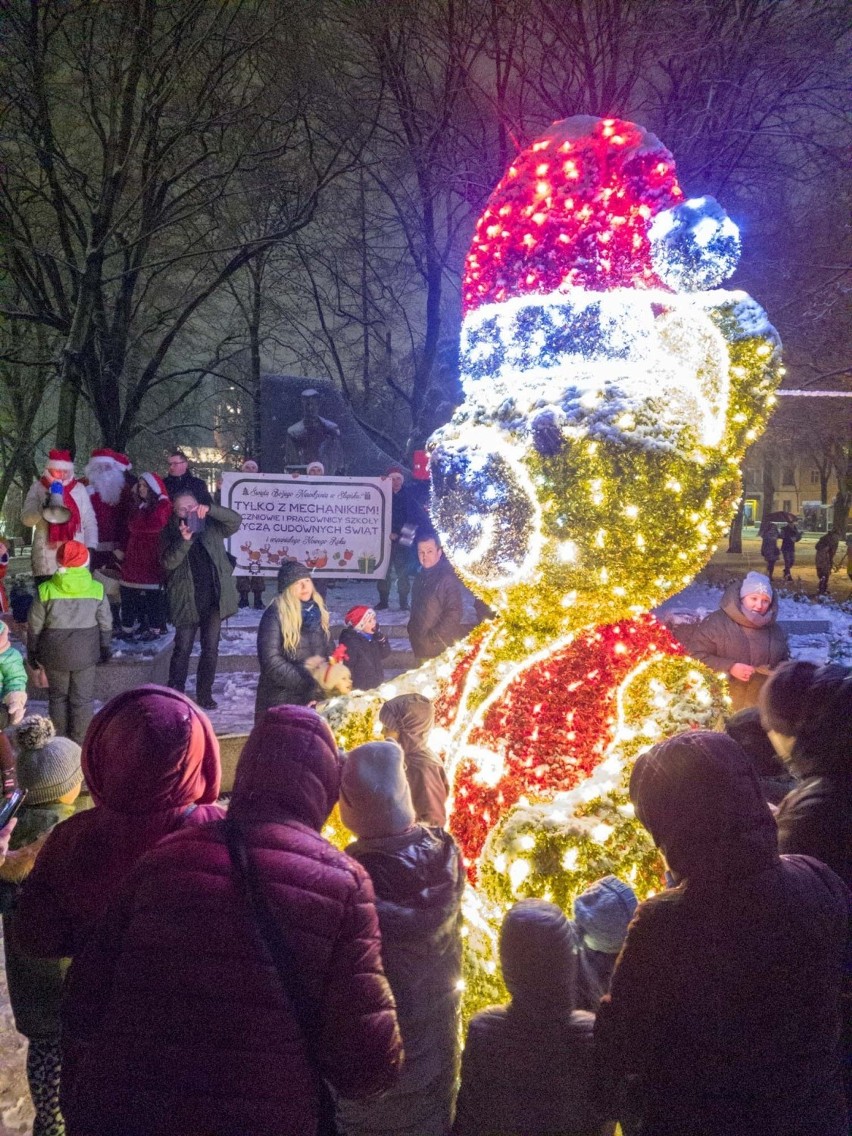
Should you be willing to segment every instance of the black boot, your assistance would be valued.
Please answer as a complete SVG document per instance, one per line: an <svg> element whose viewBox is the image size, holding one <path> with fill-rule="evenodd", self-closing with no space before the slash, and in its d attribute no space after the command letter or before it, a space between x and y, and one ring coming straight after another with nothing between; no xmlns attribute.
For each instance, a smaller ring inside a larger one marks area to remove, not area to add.
<svg viewBox="0 0 852 1136"><path fill-rule="evenodd" d="M238 604L238 608L249 608L249 600L247 595L241 594L239 600Z"/></svg>

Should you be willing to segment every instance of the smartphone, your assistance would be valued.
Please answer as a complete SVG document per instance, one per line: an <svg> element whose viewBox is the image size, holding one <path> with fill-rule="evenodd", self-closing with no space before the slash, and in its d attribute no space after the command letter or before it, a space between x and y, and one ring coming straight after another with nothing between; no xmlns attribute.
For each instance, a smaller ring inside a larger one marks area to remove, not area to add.
<svg viewBox="0 0 852 1136"><path fill-rule="evenodd" d="M0 807L0 828L4 827L18 812L22 806L28 794L28 790L24 789L16 788L9 797L5 799Z"/></svg>

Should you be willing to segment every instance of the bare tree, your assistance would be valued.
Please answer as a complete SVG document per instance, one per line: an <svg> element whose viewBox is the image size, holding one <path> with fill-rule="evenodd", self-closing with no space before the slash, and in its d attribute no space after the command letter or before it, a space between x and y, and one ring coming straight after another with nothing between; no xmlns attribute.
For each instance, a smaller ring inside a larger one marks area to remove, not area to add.
<svg viewBox="0 0 852 1136"><path fill-rule="evenodd" d="M4 312L10 320L37 323L58 333L60 394L59 443L73 444L77 399L83 398L106 443L124 447L154 394L178 381L178 390L162 400L169 413L180 405L188 379L208 373L207 363L186 367L175 355L208 311L208 303L238 271L311 221L323 188L352 163L366 117L356 98L342 104L336 77L325 68L323 28L315 26L316 5L293 3L256 4L238 0L110 0L93 6L15 1L6 10L6 46L11 61L4 74L6 180L0 198L5 270L18 288L23 302ZM233 221L259 187L274 203L265 230L242 239ZM357 75L345 74L351 91L357 91Z"/></svg>

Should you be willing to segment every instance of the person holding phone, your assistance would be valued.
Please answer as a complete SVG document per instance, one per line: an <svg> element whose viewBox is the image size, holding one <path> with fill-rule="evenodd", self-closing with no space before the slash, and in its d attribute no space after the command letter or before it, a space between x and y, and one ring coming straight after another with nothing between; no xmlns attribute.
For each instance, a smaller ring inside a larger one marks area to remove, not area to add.
<svg viewBox="0 0 852 1136"><path fill-rule="evenodd" d="M237 512L215 504L201 504L192 494L182 493L174 499L172 516L162 533L161 561L166 573L166 591L171 620L175 627L175 638L167 685L183 693L187 679L190 655L196 634L200 635L201 652L196 679L196 702L204 709L217 709L211 692L216 673L221 622L238 610L238 595L224 541L238 531L242 520Z"/></svg>

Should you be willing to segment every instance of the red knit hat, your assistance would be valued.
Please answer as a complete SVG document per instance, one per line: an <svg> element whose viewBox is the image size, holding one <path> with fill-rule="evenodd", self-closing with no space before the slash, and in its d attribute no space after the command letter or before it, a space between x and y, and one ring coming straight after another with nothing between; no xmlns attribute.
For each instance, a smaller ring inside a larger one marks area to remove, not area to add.
<svg viewBox="0 0 852 1136"><path fill-rule="evenodd" d="M73 473L74 465L70 452L66 450L53 449L49 451L47 463L47 468L66 470Z"/></svg>
<svg viewBox="0 0 852 1136"><path fill-rule="evenodd" d="M370 614L375 615L375 610L367 605L356 605L347 612L344 618L344 622L355 629L358 630L365 619Z"/></svg>
<svg viewBox="0 0 852 1136"><path fill-rule="evenodd" d="M57 565L63 569L85 567L89 564L89 553L87 547L79 541L71 540L61 544L57 551Z"/></svg>

